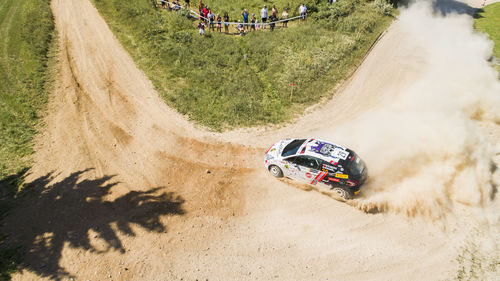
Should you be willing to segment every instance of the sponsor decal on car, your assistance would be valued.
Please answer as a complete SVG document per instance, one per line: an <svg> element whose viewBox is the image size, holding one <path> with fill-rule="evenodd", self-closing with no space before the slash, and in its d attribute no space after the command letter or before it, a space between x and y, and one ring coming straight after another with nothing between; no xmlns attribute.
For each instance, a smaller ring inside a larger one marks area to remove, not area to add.
<svg viewBox="0 0 500 281"><path fill-rule="evenodd" d="M337 173L336 175L335 173L335 177L344 179L348 179L349 176L346 174L341 174Z"/></svg>
<svg viewBox="0 0 500 281"><path fill-rule="evenodd" d="M340 182L340 179L336 178L328 177L328 180L335 182Z"/></svg>
<svg viewBox="0 0 500 281"><path fill-rule="evenodd" d="M327 156L329 156L342 159L343 160L347 159L349 153L346 151L341 147L333 144L317 141L315 142L316 146L311 146L311 151Z"/></svg>
<svg viewBox="0 0 500 281"><path fill-rule="evenodd" d="M312 174L308 172L305 174L307 178L311 178L312 176Z"/></svg>
<svg viewBox="0 0 500 281"><path fill-rule="evenodd" d="M330 165L323 164L323 168L326 170L335 171L335 167Z"/></svg>

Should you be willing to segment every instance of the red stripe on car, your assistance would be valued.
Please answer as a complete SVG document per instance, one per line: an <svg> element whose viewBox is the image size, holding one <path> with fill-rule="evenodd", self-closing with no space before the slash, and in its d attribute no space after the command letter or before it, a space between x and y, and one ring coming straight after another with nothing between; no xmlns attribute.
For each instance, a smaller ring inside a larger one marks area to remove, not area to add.
<svg viewBox="0 0 500 281"><path fill-rule="evenodd" d="M274 145L274 144L270 146L266 152L266 155Z"/></svg>
<svg viewBox="0 0 500 281"><path fill-rule="evenodd" d="M319 173L310 184L314 185L314 183L321 174L322 173Z"/></svg>
<svg viewBox="0 0 500 281"><path fill-rule="evenodd" d="M320 176L322 177L318 179L318 183L319 181L320 183L327 174L325 171L322 176Z"/></svg>

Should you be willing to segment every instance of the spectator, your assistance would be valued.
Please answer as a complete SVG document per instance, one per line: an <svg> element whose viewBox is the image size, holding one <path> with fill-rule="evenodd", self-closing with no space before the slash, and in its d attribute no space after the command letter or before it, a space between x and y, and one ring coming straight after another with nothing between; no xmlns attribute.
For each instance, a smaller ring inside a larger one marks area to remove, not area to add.
<svg viewBox="0 0 500 281"><path fill-rule="evenodd" d="M251 30L255 31L256 29L256 22L255 13L252 13L252 16L250 21L251 23Z"/></svg>
<svg viewBox="0 0 500 281"><path fill-rule="evenodd" d="M255 26L256 30L260 30L261 26L261 25L257 19L256 18Z"/></svg>
<svg viewBox="0 0 500 281"><path fill-rule="evenodd" d="M185 0L185 4L187 8L188 7L189 9L190 5L190 0Z"/></svg>
<svg viewBox="0 0 500 281"><path fill-rule="evenodd" d="M202 15L205 21L208 21L208 13L209 11L206 5L205 5L202 10Z"/></svg>
<svg viewBox="0 0 500 281"><path fill-rule="evenodd" d="M272 10L271 14L276 20L278 17L278 11L276 7L275 6L274 4Z"/></svg>
<svg viewBox="0 0 500 281"><path fill-rule="evenodd" d="M243 22L245 25L245 29L248 29L248 20L249 14L247 10L245 8L242 13L243 18Z"/></svg>
<svg viewBox="0 0 500 281"><path fill-rule="evenodd" d="M214 24L215 18L215 14L209 9L208 15L207 15L209 23L209 27L211 31L214 31L214 27L215 23Z"/></svg>
<svg viewBox="0 0 500 281"><path fill-rule="evenodd" d="M263 27L261 28L265 29L264 23L265 24L267 22L268 12L267 7L265 4L262 10L261 8L260 15L261 13L261 21L263 25Z"/></svg>
<svg viewBox="0 0 500 281"><path fill-rule="evenodd" d="M199 34L203 36L205 35L205 26L204 22L200 20L198 24Z"/></svg>
<svg viewBox="0 0 500 281"><path fill-rule="evenodd" d="M240 34L241 35L245 34L244 33L244 29L243 25L239 19L238 22L238 23L236 27L237 30Z"/></svg>
<svg viewBox="0 0 500 281"><path fill-rule="evenodd" d="M276 20L275 16L272 13L270 17L269 16L270 24L270 30L273 31L274 31L275 25L275 23L274 23Z"/></svg>
<svg viewBox="0 0 500 281"><path fill-rule="evenodd" d="M299 8L299 13L300 17L302 20L306 20L307 14L307 8L303 2Z"/></svg>
<svg viewBox="0 0 500 281"><path fill-rule="evenodd" d="M221 32L222 28L222 20L220 15L218 13L217 16L217 32Z"/></svg>
<svg viewBox="0 0 500 281"><path fill-rule="evenodd" d="M332 3L337 2L337 0L329 0L329 4L334 4Z"/></svg>
<svg viewBox="0 0 500 281"><path fill-rule="evenodd" d="M162 9L165 9L166 7L167 1L165 0L160 0L161 5Z"/></svg>
<svg viewBox="0 0 500 281"><path fill-rule="evenodd" d="M283 23L283 28L286 28L287 26L289 14L288 13L288 8L285 8L282 14L282 19L284 20Z"/></svg>
<svg viewBox="0 0 500 281"><path fill-rule="evenodd" d="M224 21L225 33L228 34L229 32L229 23L230 19L227 12L225 12L224 17Z"/></svg>
<svg viewBox="0 0 500 281"><path fill-rule="evenodd" d="M203 4L202 0L199 0L198 8L200 16L202 13L202 11L205 5Z"/></svg>
<svg viewBox="0 0 500 281"><path fill-rule="evenodd" d="M180 6L177 1L173 1L172 3L171 1L170 8L170 9L176 11L180 9Z"/></svg>

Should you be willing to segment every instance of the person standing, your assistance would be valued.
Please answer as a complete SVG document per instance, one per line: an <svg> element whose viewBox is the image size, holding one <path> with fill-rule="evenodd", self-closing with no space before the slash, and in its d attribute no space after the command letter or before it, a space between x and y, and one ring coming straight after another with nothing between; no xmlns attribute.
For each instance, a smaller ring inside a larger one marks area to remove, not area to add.
<svg viewBox="0 0 500 281"><path fill-rule="evenodd" d="M274 31L276 18L275 17L272 13L270 17L269 16L270 26L270 30L273 31Z"/></svg>
<svg viewBox="0 0 500 281"><path fill-rule="evenodd" d="M214 24L215 19L215 15L211 10L210 8L209 11L209 12L207 16L209 21L209 25L210 31L214 32L214 28L215 22Z"/></svg>
<svg viewBox="0 0 500 281"><path fill-rule="evenodd" d="M283 24L283 28L286 28L287 26L289 14L288 13L288 8L285 8L282 14Z"/></svg>
<svg viewBox="0 0 500 281"><path fill-rule="evenodd" d="M206 5L202 8L201 16L202 16L204 21L207 22L208 22L208 13L209 11Z"/></svg>
<svg viewBox="0 0 500 281"><path fill-rule="evenodd" d="M200 20L198 24L199 34L203 36L205 35L205 26L204 22Z"/></svg>
<svg viewBox="0 0 500 281"><path fill-rule="evenodd" d="M217 32L221 32L222 28L222 19L220 15L221 14L217 14Z"/></svg>
<svg viewBox="0 0 500 281"><path fill-rule="evenodd" d="M185 4L187 8L188 7L189 9L190 5L190 0L185 0Z"/></svg>
<svg viewBox="0 0 500 281"><path fill-rule="evenodd" d="M203 0L199 0L198 9L200 16L202 13L202 11L204 7L204 5L202 1Z"/></svg>
<svg viewBox="0 0 500 281"><path fill-rule="evenodd" d="M228 34L229 32L229 21L230 19L227 12L225 12L224 17L224 23L225 33Z"/></svg>
<svg viewBox="0 0 500 281"><path fill-rule="evenodd" d="M248 24L249 14L247 10L245 8L242 13L243 18L244 28L248 30Z"/></svg>
<svg viewBox="0 0 500 281"><path fill-rule="evenodd" d="M267 22L268 12L267 7L265 4L262 10L261 8L260 14L261 16L262 28L265 29L265 23Z"/></svg>
<svg viewBox="0 0 500 281"><path fill-rule="evenodd" d="M299 14L301 19L305 21L307 16L307 8L303 2L299 8Z"/></svg>
<svg viewBox="0 0 500 281"><path fill-rule="evenodd" d="M252 16L250 20L251 24L251 30L255 31L256 29L256 22L255 13L252 13Z"/></svg>
<svg viewBox="0 0 500 281"><path fill-rule="evenodd" d="M278 11L276 7L274 6L276 5L273 5L271 14L276 20L278 17Z"/></svg>

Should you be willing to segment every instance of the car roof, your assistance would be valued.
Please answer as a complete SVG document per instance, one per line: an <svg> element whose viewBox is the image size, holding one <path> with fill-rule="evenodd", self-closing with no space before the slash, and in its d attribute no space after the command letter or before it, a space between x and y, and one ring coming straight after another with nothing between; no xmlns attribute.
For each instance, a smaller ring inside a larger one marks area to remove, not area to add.
<svg viewBox="0 0 500 281"><path fill-rule="evenodd" d="M318 139L311 138L306 140L302 146L300 147L295 156L300 155L304 155L313 156L320 159L333 164L341 160L346 160L349 155L349 151L347 151L347 148L341 146L333 143Z"/></svg>

